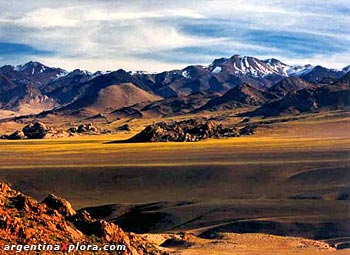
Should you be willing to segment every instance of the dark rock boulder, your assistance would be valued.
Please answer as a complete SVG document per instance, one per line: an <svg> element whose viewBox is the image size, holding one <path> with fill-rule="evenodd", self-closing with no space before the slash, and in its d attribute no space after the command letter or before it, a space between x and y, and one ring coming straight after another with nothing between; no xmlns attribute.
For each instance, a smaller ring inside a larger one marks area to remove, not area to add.
<svg viewBox="0 0 350 255"><path fill-rule="evenodd" d="M256 133L257 126L255 125L248 125L246 126L242 128L241 128L239 132L241 136L245 136L252 135Z"/></svg>
<svg viewBox="0 0 350 255"><path fill-rule="evenodd" d="M246 117L242 118L243 119L239 122L242 123L246 123L250 121L250 118Z"/></svg>
<svg viewBox="0 0 350 255"><path fill-rule="evenodd" d="M77 128L76 127L72 127L67 130L69 133L77 133Z"/></svg>
<svg viewBox="0 0 350 255"><path fill-rule="evenodd" d="M22 131L23 131L24 135L29 139L40 139L44 138L49 131L49 128L44 124L40 122L34 122L36 123L32 123L25 126Z"/></svg>
<svg viewBox="0 0 350 255"><path fill-rule="evenodd" d="M76 212L72 207L70 203L66 200L62 198L58 197L53 194L49 194L43 201L43 203L47 205L50 208L57 210L58 212L66 217L68 217L72 216L76 214Z"/></svg>
<svg viewBox="0 0 350 255"><path fill-rule="evenodd" d="M86 124L80 124L80 125L76 127L72 127L67 130L69 133L74 134L95 134L99 131L92 123L88 123Z"/></svg>
<svg viewBox="0 0 350 255"><path fill-rule="evenodd" d="M125 124L116 128L117 131L131 131L130 126L127 124Z"/></svg>
<svg viewBox="0 0 350 255"><path fill-rule="evenodd" d="M22 194L18 194L18 195L10 199L12 203L18 210L22 210L27 211L34 210L35 206L36 206L36 202L33 198L26 196Z"/></svg>
<svg viewBox="0 0 350 255"><path fill-rule="evenodd" d="M179 248L179 247L183 248L187 248L192 246L194 244L183 239L176 237L171 237L163 242L160 246L162 247L171 248Z"/></svg>
<svg viewBox="0 0 350 255"><path fill-rule="evenodd" d="M80 124L77 129L77 132L80 133L96 132L97 130L98 129L91 124L93 123L90 123L86 124Z"/></svg>
<svg viewBox="0 0 350 255"><path fill-rule="evenodd" d="M5 135L4 134L3 139L14 140L21 140L26 138L25 133L24 135L23 131L17 130L16 131L9 135Z"/></svg>
<svg viewBox="0 0 350 255"><path fill-rule="evenodd" d="M127 244L123 241L127 239L126 235L123 232L119 226L115 225L104 220L93 219L87 211L79 211L75 216L70 219L74 226L85 234L90 236L93 235L99 238L102 238L107 241L118 241L123 244Z"/></svg>

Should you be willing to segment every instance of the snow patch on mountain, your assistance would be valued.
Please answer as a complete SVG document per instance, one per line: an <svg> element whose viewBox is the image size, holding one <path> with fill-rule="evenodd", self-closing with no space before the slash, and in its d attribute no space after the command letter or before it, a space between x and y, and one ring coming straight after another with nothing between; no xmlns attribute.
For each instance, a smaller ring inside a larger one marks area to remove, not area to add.
<svg viewBox="0 0 350 255"><path fill-rule="evenodd" d="M346 73L350 71L350 65L347 66L342 69L344 73L345 72Z"/></svg>
<svg viewBox="0 0 350 255"><path fill-rule="evenodd" d="M289 66L291 67L286 70L288 76L300 76L305 75L309 73L313 70L314 66L310 65L305 65L303 66L297 65L295 66Z"/></svg>
<svg viewBox="0 0 350 255"><path fill-rule="evenodd" d="M15 71L24 72L24 71L29 72L33 75L36 73L41 73L46 70L47 67L38 62L33 62L31 61L22 65L18 65L14 67L14 69Z"/></svg>
<svg viewBox="0 0 350 255"><path fill-rule="evenodd" d="M216 74L221 72L222 71L222 67L218 66L216 66L211 72Z"/></svg>
<svg viewBox="0 0 350 255"><path fill-rule="evenodd" d="M283 76L288 76L287 70L292 66L290 66L274 58L273 58L262 61L265 63L273 70L277 73Z"/></svg>
<svg viewBox="0 0 350 255"><path fill-rule="evenodd" d="M190 74L188 70L184 70L181 74L183 74L181 75L187 79L191 79L191 78Z"/></svg>
<svg viewBox="0 0 350 255"><path fill-rule="evenodd" d="M23 73L26 75L33 75L31 76L40 75L45 75L48 73L57 73L53 78L52 76L53 79L68 74L68 72L62 69L58 68L52 68L44 65L38 62L31 61L24 64L15 66L13 68L14 72L15 71Z"/></svg>
<svg viewBox="0 0 350 255"><path fill-rule="evenodd" d="M58 73L55 78L56 79L58 79L65 76L69 74L69 72L65 71Z"/></svg>

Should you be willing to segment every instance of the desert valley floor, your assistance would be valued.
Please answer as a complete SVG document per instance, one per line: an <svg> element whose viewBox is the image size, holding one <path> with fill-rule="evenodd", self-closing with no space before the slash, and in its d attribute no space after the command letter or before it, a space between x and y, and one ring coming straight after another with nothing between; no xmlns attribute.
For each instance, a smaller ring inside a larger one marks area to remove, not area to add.
<svg viewBox="0 0 350 255"><path fill-rule="evenodd" d="M136 120L132 123L133 131L109 135L83 136L63 139L0 141L0 179L10 182L17 189L40 200L52 192L69 200L76 209L85 208L96 217L102 217L119 225L127 231L144 233L157 244L166 235L182 232L188 240L169 246L179 254L261 254L262 242L266 243L267 254L349 254L347 249L338 251L321 249L318 245L308 243L301 245L305 240L257 234L236 235L232 233L261 233L324 240L330 244L348 243L350 234L349 218L350 138L350 114L346 111L334 111L317 114L305 114L291 121L281 122L262 128L254 136L211 140L187 143L109 143L130 137L145 125L145 120ZM5 129L4 124L0 124L0 128Z"/></svg>

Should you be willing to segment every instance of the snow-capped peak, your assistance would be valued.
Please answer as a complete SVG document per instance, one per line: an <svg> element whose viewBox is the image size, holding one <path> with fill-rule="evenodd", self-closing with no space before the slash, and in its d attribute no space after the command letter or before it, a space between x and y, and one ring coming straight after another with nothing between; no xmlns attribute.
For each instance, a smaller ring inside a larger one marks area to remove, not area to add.
<svg viewBox="0 0 350 255"><path fill-rule="evenodd" d="M76 69L71 72L69 73L71 74L75 74L88 75L92 75L92 73L86 70Z"/></svg>
<svg viewBox="0 0 350 255"><path fill-rule="evenodd" d="M310 72L314 67L311 65L296 65L294 66L288 65L276 59L272 58L273 59L268 59L263 61L269 65L269 66L280 74L287 77L290 76L299 76L304 75Z"/></svg>
<svg viewBox="0 0 350 255"><path fill-rule="evenodd" d="M271 65L263 61L253 57L245 56L241 57L240 55L235 55L228 59L223 58L214 60L214 62L207 68L213 73L219 73L224 70L233 74L237 75L241 75L262 76L276 74L285 74L280 70L283 63L279 62L281 67L277 68L275 61L270 60Z"/></svg>
<svg viewBox="0 0 350 255"><path fill-rule="evenodd" d="M278 75L286 77L293 76L299 76L304 75L312 71L314 67L310 65L300 65L294 66L286 64L279 60L274 58L264 60L260 60L254 57L246 56L235 55L230 58L224 58L216 59L206 68L213 73L220 73L224 71L231 73L235 75L249 75L257 77L263 77L269 75ZM350 69L350 67L347 68Z"/></svg>
<svg viewBox="0 0 350 255"><path fill-rule="evenodd" d="M350 71L350 65L347 66L342 69L345 73L346 73Z"/></svg>
<svg viewBox="0 0 350 255"><path fill-rule="evenodd" d="M52 68L44 65L39 62L31 61L22 65L18 65L14 67L14 70L20 72L24 73L27 75L38 75L45 74L45 76L48 72L49 74L56 73L56 77L67 74L67 71L64 70L59 68Z"/></svg>
<svg viewBox="0 0 350 255"><path fill-rule="evenodd" d="M32 73L33 74L37 72L41 72L45 71L48 67L38 62L35 62L31 61L21 65L19 65L15 66L14 70L21 72L26 71L31 71Z"/></svg>
<svg viewBox="0 0 350 255"><path fill-rule="evenodd" d="M290 66L284 63L277 59L273 58L270 59L267 59L263 61L265 63L272 69L277 73L284 76L288 76L287 70L292 66Z"/></svg>
<svg viewBox="0 0 350 255"><path fill-rule="evenodd" d="M305 75L313 70L314 66L307 64L309 65L303 65L305 66L300 65L290 66L286 71L289 77L290 76L300 76Z"/></svg>

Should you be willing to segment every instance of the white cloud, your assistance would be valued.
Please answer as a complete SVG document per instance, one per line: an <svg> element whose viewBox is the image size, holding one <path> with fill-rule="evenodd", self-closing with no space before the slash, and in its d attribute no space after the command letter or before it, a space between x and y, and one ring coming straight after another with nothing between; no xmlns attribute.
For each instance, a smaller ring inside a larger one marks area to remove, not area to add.
<svg viewBox="0 0 350 255"><path fill-rule="evenodd" d="M42 8L29 13L20 19L15 21L17 23L24 26L29 26L37 28L60 27L73 27L78 25L81 21L73 15L74 9L70 8L62 8L56 9L46 8Z"/></svg>
<svg viewBox="0 0 350 255"><path fill-rule="evenodd" d="M167 18L171 17L188 18L193 18L195 19L200 18L204 18L205 16L199 14L192 10L178 8L180 9L168 10L161 10L145 12L146 11L136 11L132 12L128 11L122 12L121 11L115 12L110 12L105 9L93 10L84 15L84 20L96 21L100 21L133 20L137 19L158 18Z"/></svg>
<svg viewBox="0 0 350 255"><path fill-rule="evenodd" d="M1 10L0 17L0 42L21 43L42 50L55 52L52 56L39 57L43 61L51 65L61 66L68 69L85 68L90 70L123 68L128 69L139 69L155 71L177 67L188 63L174 63L168 59L143 59L145 53L151 57L153 53L185 47L205 47L215 49L224 49L232 50L232 54L244 52L262 52L257 56L265 56L267 51L273 57L280 57L287 62L291 63L301 61L312 63L318 61L322 63L331 61L332 66L339 67L348 61L349 55L331 52L323 55L314 55L308 58L298 56L286 58L283 54L284 46L276 47L263 46L244 37L244 32L255 29L282 32L305 33L315 36L327 36L343 44L350 43L350 16L342 10L350 9L350 3L346 0L322 2L314 0L279 1L275 0L266 1L250 0L201 0L182 0L169 2L160 0L148 1L114 1L110 0L102 1L93 0L79 1L74 1L63 0L59 2L51 0L38 0L31 3L23 4L19 1L0 3ZM222 20L235 25L231 36L220 35L220 28L216 31L219 35L215 37L208 36L200 36L183 32L183 26L190 25L194 22L202 22L205 30L205 21ZM26 56L25 59L32 57L38 60L38 56ZM203 53L202 60L209 58ZM2 63L9 59L3 58ZM23 60L18 56L17 61Z"/></svg>
<svg viewBox="0 0 350 255"><path fill-rule="evenodd" d="M290 59L289 58L289 62L292 64L303 64L308 63L315 66L316 65L320 65L328 68L332 68L341 69L350 64L350 51L346 53L340 53L328 55L316 55L308 58Z"/></svg>
<svg viewBox="0 0 350 255"><path fill-rule="evenodd" d="M84 58L73 58L73 59L57 57L38 57L34 56L28 59L35 59L49 66L57 66L64 67L68 70L72 70L78 68L88 70L93 72L98 70L105 71L107 70L111 71L119 69L122 69L130 71L139 71L141 70L151 72L157 72L166 70L181 69L185 67L189 63L169 63L161 61L131 57L127 57L123 58L120 57L116 58L111 57L97 58L90 57Z"/></svg>

